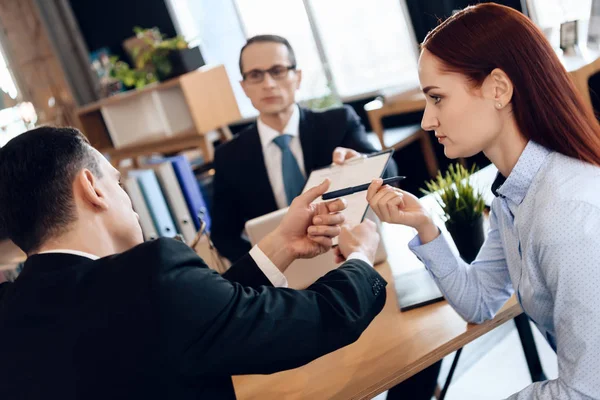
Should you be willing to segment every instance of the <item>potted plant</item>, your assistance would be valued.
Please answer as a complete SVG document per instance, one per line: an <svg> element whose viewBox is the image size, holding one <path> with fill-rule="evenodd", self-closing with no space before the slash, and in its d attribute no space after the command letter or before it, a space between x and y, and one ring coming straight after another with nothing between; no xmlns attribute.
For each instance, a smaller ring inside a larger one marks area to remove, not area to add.
<svg viewBox="0 0 600 400"><path fill-rule="evenodd" d="M204 65L204 61L198 47L189 48L187 41L180 36L172 38L164 38L157 28L145 29L136 26L134 29L136 36L125 43L125 48L130 47L132 57L138 70L145 70L154 72L159 80L163 81L197 69Z"/></svg>
<svg viewBox="0 0 600 400"><path fill-rule="evenodd" d="M119 60L117 56L111 56L109 64L110 66L110 71L109 73L110 77L114 78L122 82L125 87L139 89L158 80L153 72L145 70L133 69L125 62Z"/></svg>
<svg viewBox="0 0 600 400"><path fill-rule="evenodd" d="M469 263L474 260L484 241L483 216L485 205L482 193L475 188L470 181L471 175L478 170L475 165L469 170L458 163L450 165L444 176L439 170L437 177L426 183L426 189L420 189L425 194L432 194L444 212L443 218L447 229L453 239L462 258Z"/></svg>

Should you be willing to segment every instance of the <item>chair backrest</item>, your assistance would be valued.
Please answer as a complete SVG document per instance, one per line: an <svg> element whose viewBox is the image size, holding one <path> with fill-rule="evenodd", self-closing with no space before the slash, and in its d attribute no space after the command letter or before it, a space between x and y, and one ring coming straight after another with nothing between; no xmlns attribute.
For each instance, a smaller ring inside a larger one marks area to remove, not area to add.
<svg viewBox="0 0 600 400"><path fill-rule="evenodd" d="M599 116L600 111L600 89L600 76L596 75L600 73L600 57L586 65L570 72L572 78L575 85L583 97L585 104Z"/></svg>
<svg viewBox="0 0 600 400"><path fill-rule="evenodd" d="M599 120L600 112L600 71L598 71L589 77L588 82L588 90L590 97L592 106L596 116Z"/></svg>

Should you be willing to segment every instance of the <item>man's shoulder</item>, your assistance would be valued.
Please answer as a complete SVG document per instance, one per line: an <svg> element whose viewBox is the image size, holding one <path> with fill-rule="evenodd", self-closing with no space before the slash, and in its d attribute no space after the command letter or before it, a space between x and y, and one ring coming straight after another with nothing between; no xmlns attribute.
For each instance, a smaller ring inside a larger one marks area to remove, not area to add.
<svg viewBox="0 0 600 400"><path fill-rule="evenodd" d="M233 139L218 146L215 150L215 162L221 161L225 158L229 158L236 155L241 150L245 148L251 140L258 139L258 133L257 126L256 122L254 122L239 132Z"/></svg>
<svg viewBox="0 0 600 400"><path fill-rule="evenodd" d="M101 259L101 261L108 263L122 265L135 265L150 272L159 273L187 265L192 266L205 266L203 260L186 244L174 239L166 238L161 238L151 241L145 242L132 248L122 253Z"/></svg>
<svg viewBox="0 0 600 400"><path fill-rule="evenodd" d="M356 113L353 108L347 105L342 105L344 106L330 108L323 110L313 110L305 108L301 108L301 112L305 115L305 118L311 118L317 121L329 122L332 121L338 121L342 122L355 117Z"/></svg>

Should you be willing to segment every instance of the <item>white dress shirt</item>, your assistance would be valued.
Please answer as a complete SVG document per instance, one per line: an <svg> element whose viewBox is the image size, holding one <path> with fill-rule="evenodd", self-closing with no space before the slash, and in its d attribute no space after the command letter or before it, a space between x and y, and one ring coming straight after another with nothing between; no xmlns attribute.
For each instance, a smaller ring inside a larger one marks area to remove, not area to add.
<svg viewBox="0 0 600 400"><path fill-rule="evenodd" d="M36 254L46 254L55 253L70 254L88 258L95 260L101 258L97 256L92 254L76 250L64 249L53 249L55 250L50 250L38 253Z"/></svg>
<svg viewBox="0 0 600 400"><path fill-rule="evenodd" d="M306 178L303 154L299 134L300 112L298 106L294 104L294 110L283 132L279 132L267 125L258 118L257 123L257 128L261 143L265 165L271 186L278 208L280 209L288 207L287 199L284 186L282 166L282 150L272 141L278 136L282 134L288 134L292 136L289 146L292 153L296 159L300 169Z"/></svg>

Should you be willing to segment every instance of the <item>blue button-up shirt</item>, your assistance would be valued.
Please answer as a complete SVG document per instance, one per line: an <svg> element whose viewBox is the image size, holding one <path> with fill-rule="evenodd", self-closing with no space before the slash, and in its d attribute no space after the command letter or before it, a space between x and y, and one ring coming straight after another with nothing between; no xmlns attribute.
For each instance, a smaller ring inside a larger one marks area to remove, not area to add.
<svg viewBox="0 0 600 400"><path fill-rule="evenodd" d="M470 266L454 255L443 235L424 245L415 237L409 245L430 271L449 303L468 321L478 323L492 318L514 292L525 313L531 318L558 354L559 379L535 383L512 396L511 399L600 399L600 168L549 150L530 141L509 176L496 190L497 196L492 203L488 236L475 261Z"/></svg>

